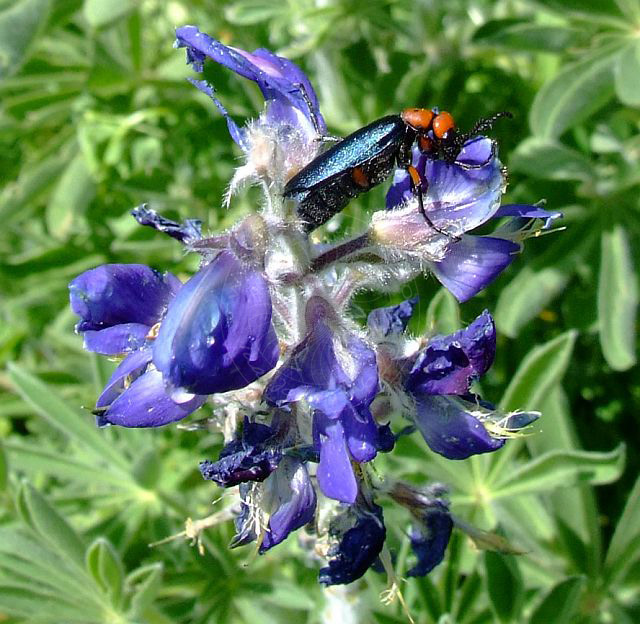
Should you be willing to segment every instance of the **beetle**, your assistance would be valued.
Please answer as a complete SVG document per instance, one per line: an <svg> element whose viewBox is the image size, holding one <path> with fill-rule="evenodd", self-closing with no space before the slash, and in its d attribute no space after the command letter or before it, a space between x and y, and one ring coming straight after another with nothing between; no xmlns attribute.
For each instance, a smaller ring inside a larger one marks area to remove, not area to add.
<svg viewBox="0 0 640 624"><path fill-rule="evenodd" d="M282 195L297 202L296 210L307 233L323 224L345 207L350 200L383 182L395 168L404 168L410 176L412 190L416 194L420 211L429 227L442 234L450 235L433 224L424 210L423 195L427 182L412 164L412 146L417 142L419 149L430 157L461 166L466 169L481 168L490 161L495 150L486 162L474 165L457 162L457 157L465 142L480 131L491 127L498 118L513 116L506 111L478 121L469 132L460 134L450 113L436 109L406 108L399 114L383 117L356 131L319 155L288 181Z"/></svg>

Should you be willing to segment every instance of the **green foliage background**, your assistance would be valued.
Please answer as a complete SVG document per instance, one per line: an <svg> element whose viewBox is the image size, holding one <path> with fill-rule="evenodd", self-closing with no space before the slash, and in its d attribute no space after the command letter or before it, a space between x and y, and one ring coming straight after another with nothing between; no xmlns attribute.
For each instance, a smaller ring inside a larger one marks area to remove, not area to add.
<svg viewBox="0 0 640 624"><path fill-rule="evenodd" d="M483 384L483 395L507 408L540 409L544 414L538 434L510 442L500 453L463 462L442 461L417 440L405 440L391 457L376 461L380 471L421 483L438 478L452 485L454 513L486 529L497 529L528 553L518 557L478 551L457 534L445 562L428 577L401 585L416 622L603 622L630 623L640 621L640 482L634 483L638 471L637 272L640 229L640 3L636 0L447 0L216 1L212 0L0 0L0 306L0 427L3 437L0 521L0 620L9 622L98 623L320 622L326 597L316 583L317 563L307 561L294 539L258 559L249 549L229 551L232 523L224 522L203 534L204 556L182 539L149 549L148 544L182 531L185 519L208 516L219 492L199 477L197 462L218 452L222 441L216 435L170 427L157 431L97 430L88 409L114 365L83 352L67 302L67 283L81 271L106 262L139 262L189 275L197 262L164 237L136 226L127 211L144 200L169 217L200 217L212 232L229 226L255 205L257 195L247 189L224 211L220 201L239 155L213 105L188 83L183 51L172 50L173 28L189 22L229 44L248 49L265 46L296 60L310 74L331 132L343 135L378 117L414 105L449 109L463 128L482 115L509 109L516 117L495 129L510 175L508 202L534 202L545 197L550 208L564 211L566 231L529 242L523 255L485 293L461 307L427 277L406 287L421 294L422 314L414 330L452 331L486 307L495 313L500 335L497 362ZM262 105L256 87L213 65L205 69L231 113L238 119L254 117ZM401 608L379 604L384 579L370 571L356 587L362 622L405 622ZM335 220L335 233L353 231L383 200L383 188L357 200ZM385 508L391 538L399 548L398 575L406 569L406 517ZM356 310L371 305L371 294L356 301Z"/></svg>

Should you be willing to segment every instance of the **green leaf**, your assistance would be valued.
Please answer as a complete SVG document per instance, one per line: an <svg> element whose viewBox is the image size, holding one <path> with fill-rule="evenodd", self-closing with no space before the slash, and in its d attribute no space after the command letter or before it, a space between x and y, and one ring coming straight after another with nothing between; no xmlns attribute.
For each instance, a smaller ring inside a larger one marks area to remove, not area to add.
<svg viewBox="0 0 640 624"><path fill-rule="evenodd" d="M637 107L640 106L640 81L638 77L640 76L640 41L636 40L626 48L618 58L615 67L615 87L617 96L625 105Z"/></svg>
<svg viewBox="0 0 640 624"><path fill-rule="evenodd" d="M7 457L4 447L0 442L0 492L4 492L6 490L8 482L8 477L9 469Z"/></svg>
<svg viewBox="0 0 640 624"><path fill-rule="evenodd" d="M35 41L48 18L49 10L49 0L22 0L17 2L10 8L0 13L0 79L18 71L26 56L31 43Z"/></svg>
<svg viewBox="0 0 640 624"><path fill-rule="evenodd" d="M70 162L59 180L47 206L46 219L48 229L52 235L59 239L66 239L73 230L74 221L83 216L95 195L96 186L87 166L83 153L78 153Z"/></svg>
<svg viewBox="0 0 640 624"><path fill-rule="evenodd" d="M270 0L241 0L235 2L225 10L225 17L230 23L238 25L252 25L271 20L278 15L282 14L284 7L278 3L275 3Z"/></svg>
<svg viewBox="0 0 640 624"><path fill-rule="evenodd" d="M598 310L600 341L604 356L610 366L615 370L626 370L636 363L635 343L638 297L637 276L634 269L629 240L626 230L617 224L613 229L602 233L601 247L602 253L598 289Z"/></svg>
<svg viewBox="0 0 640 624"><path fill-rule="evenodd" d="M484 24L474 33L473 41L483 44L506 47L518 52L532 51L537 53L544 52L563 52L578 39L579 30L562 27L543 25L517 19L490 20Z"/></svg>
<svg viewBox="0 0 640 624"><path fill-rule="evenodd" d="M599 16L616 18L620 17L616 2L613 0L590 0L586 2L583 0L538 0L538 3L552 9L556 10L566 19L567 13L582 17L595 17Z"/></svg>
<svg viewBox="0 0 640 624"><path fill-rule="evenodd" d="M135 8L135 3L131 0L85 0L83 10L84 16L91 27L98 28L105 26L119 19Z"/></svg>
<svg viewBox="0 0 640 624"><path fill-rule="evenodd" d="M492 609L501 622L513 622L517 621L524 597L522 578L515 558L490 551L486 551L485 556L486 582Z"/></svg>
<svg viewBox="0 0 640 624"><path fill-rule="evenodd" d="M590 160L577 151L571 149L552 139L536 137L530 137L522 142L511 156L510 167L515 171L520 171L534 177L555 180L569 180L588 181L593 179L594 173Z"/></svg>
<svg viewBox="0 0 640 624"><path fill-rule="evenodd" d="M9 368L9 376L17 391L28 404L43 418L66 436L75 439L82 445L89 448L114 467L118 467L124 471L128 470L128 463L124 458L95 426L92 418L85 417L67 405L51 388L16 364L10 363Z"/></svg>
<svg viewBox="0 0 640 624"><path fill-rule="evenodd" d="M122 596L124 573L122 563L118 555L111 544L104 538L97 538L88 548L86 552L86 565L89 572L97 582L111 598L113 605L117 607Z"/></svg>
<svg viewBox="0 0 640 624"><path fill-rule="evenodd" d="M131 601L131 611L134 617L140 617L143 612L152 604L161 586L163 567L162 563L155 563L138 568L126 578L126 586L132 588L133 597Z"/></svg>
<svg viewBox="0 0 640 624"><path fill-rule="evenodd" d="M527 355L521 364L506 390L500 405L502 410L509 411L520 409L534 410L539 408L542 402L554 385L560 382L565 372L570 360L576 336L576 331L569 331L542 345L533 348Z"/></svg>
<svg viewBox="0 0 640 624"><path fill-rule="evenodd" d="M586 483L594 485L610 483L618 479L624 468L625 460L625 445L621 444L612 451L608 452L574 451L560 450L548 452L507 473L503 473L502 479L492 486L492 498L497 499L531 493L548 493L557 488L567 488Z"/></svg>
<svg viewBox="0 0 640 624"><path fill-rule="evenodd" d="M441 288L432 299L429 304L427 312L427 331L442 335L446 335L454 332L461 328L460 309L458 302L448 290Z"/></svg>
<svg viewBox="0 0 640 624"><path fill-rule="evenodd" d="M557 138L569 128L577 124L607 103L613 94L613 68L620 50L620 44L615 44L590 54L577 62L566 66L544 85L535 98L531 108L529 122L533 134L539 137L550 139Z"/></svg>
<svg viewBox="0 0 640 624"><path fill-rule="evenodd" d="M62 558L74 564L81 564L84 558L84 546L79 536L66 521L47 501L38 491L28 484L23 484L21 495L24 513L28 514L29 524L44 542Z"/></svg>
<svg viewBox="0 0 640 624"><path fill-rule="evenodd" d="M571 621L579 605L579 602L585 579L581 576L574 576L559 582L549 591L542 601L534 610L529 619L529 624L549 624L551 621L555 624L563 624Z"/></svg>
<svg viewBox="0 0 640 624"><path fill-rule="evenodd" d="M640 558L640 477L638 477L632 490L627 499L624 509L615 529L605 560L605 571L611 583L617 582L624 577L629 570Z"/></svg>
<svg viewBox="0 0 640 624"><path fill-rule="evenodd" d="M499 332L512 338L518 335L520 329L539 314L546 305L566 287L571 275L566 266L550 266L537 270L530 266L525 266L503 290L500 294L494 317Z"/></svg>

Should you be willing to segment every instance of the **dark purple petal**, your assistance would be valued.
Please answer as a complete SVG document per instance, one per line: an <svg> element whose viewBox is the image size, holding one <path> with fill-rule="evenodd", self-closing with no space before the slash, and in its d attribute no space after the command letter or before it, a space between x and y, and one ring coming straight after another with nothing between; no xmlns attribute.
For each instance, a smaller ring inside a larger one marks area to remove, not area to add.
<svg viewBox="0 0 640 624"><path fill-rule="evenodd" d="M151 227L170 236L184 243L191 241L200 239L202 236L202 222L198 219L186 219L183 223L179 223L166 218L158 214L155 210L148 208L145 203L131 210L131 214L140 225Z"/></svg>
<svg viewBox="0 0 640 624"><path fill-rule="evenodd" d="M554 220L563 217L562 213L558 211L548 211L543 209L538 206L525 204L507 204L500 207L498 211L495 213L494 218L509 217L515 217L525 219L540 219L544 220L543 229L548 229Z"/></svg>
<svg viewBox="0 0 640 624"><path fill-rule="evenodd" d="M436 394L440 395L453 394L459 395L468 393L471 382L483 375L492 365L496 348L496 335L494 322L488 311L485 311L466 328L447 336L437 336L431 339L426 348L420 352L405 382L405 387L408 392L415 394Z"/></svg>
<svg viewBox="0 0 640 624"><path fill-rule="evenodd" d="M120 324L141 324L150 327L160 320L168 303L182 285L177 278L169 273L162 274L147 266L138 264L107 264L85 272L73 280L69 286L72 311L81 318L76 327L77 331L100 330Z"/></svg>
<svg viewBox="0 0 640 624"><path fill-rule="evenodd" d="M420 298L416 296L401 303L395 306L383 307L375 309L368 315L367 324L370 329L375 331L383 336L404 332L412 316L419 299Z"/></svg>
<svg viewBox="0 0 640 624"><path fill-rule="evenodd" d="M263 504L274 509L270 516L267 529L259 551L262 554L274 546L280 543L293 531L307 524L314 518L316 505L316 494L305 466L301 461L290 457L285 457L277 469L264 484Z"/></svg>
<svg viewBox="0 0 640 624"><path fill-rule="evenodd" d="M375 353L361 340L351 333L346 339L343 357L351 358L352 378L347 374L339 360L334 347L333 334L324 322L319 321L311 329L310 333L293 351L286 363L277 371L265 390L264 397L271 404L280 406L303 399L307 400L314 408L336 417L342 412L348 402L357 410L368 407L378 393L378 379Z"/></svg>
<svg viewBox="0 0 640 624"><path fill-rule="evenodd" d="M421 516L421 524L413 529L410 534L411 547L417 558L417 564L406 572L408 576L425 576L443 560L446 549L449 542L453 525L453 521L447 508L443 503L435 502L432 506L424 510Z"/></svg>
<svg viewBox="0 0 640 624"><path fill-rule="evenodd" d="M346 408L341 415L341 420L350 454L355 461L360 462L368 462L375 458L377 451L379 439L379 432L377 427L370 412L362 412L356 415L354 408Z"/></svg>
<svg viewBox="0 0 640 624"><path fill-rule="evenodd" d="M336 529L332 533L339 541L329 552L330 559L327 566L321 569L319 575L319 582L324 585L348 584L360 578L375 562L383 547L386 536L386 531L383 519L382 508L372 503L371 508L356 508L357 515L352 527L345 531L340 529L343 522L336 522ZM344 513L354 513L350 510Z"/></svg>
<svg viewBox="0 0 640 624"><path fill-rule="evenodd" d="M209 58L242 76L257 83L266 101L273 100L286 101L305 115L310 120L315 113L321 133L326 131L326 126L319 110L316 95L307 77L297 65L287 59L280 57L265 49L258 49L251 53L225 45L198 30L196 26L184 26L176 30L176 47L187 47L187 60L197 72L202 72L204 59ZM306 99L310 101L312 110L311 112Z"/></svg>
<svg viewBox="0 0 640 624"><path fill-rule="evenodd" d="M461 240L450 244L448 253L442 261L431 264L431 269L438 280L461 302L468 300L489 284L514 260L515 256L520 250L520 245L505 239L481 236L470 236L464 235Z"/></svg>
<svg viewBox="0 0 640 624"><path fill-rule="evenodd" d="M87 330L83 332L84 348L89 351L105 355L115 355L134 351L142 347L145 343L150 330L148 325L136 323L125 323L99 330Z"/></svg>
<svg viewBox="0 0 640 624"><path fill-rule="evenodd" d="M420 395L415 397L417 409L415 417L415 423L431 449L449 459L465 459L471 455L495 451L504 445L505 440L492 437L487 431L479 419L472 415L475 405L456 397Z"/></svg>
<svg viewBox="0 0 640 624"><path fill-rule="evenodd" d="M318 429L320 440L320 460L317 471L317 479L319 487L327 497L346 503L355 503L358 491L358 486L353 470L342 424L339 420L334 420L326 418L321 414L317 412L314 418L314 425Z"/></svg>
<svg viewBox="0 0 640 624"><path fill-rule="evenodd" d="M196 394L210 394L242 388L256 380L274 367L279 358L279 348L275 331L271 322L271 299L266 281L259 272L246 269L232 253L223 251L185 284L168 309L153 346L154 365L162 372L171 394L178 396L184 392Z"/></svg>
<svg viewBox="0 0 640 624"><path fill-rule="evenodd" d="M190 400L183 403L176 403L167 396L160 372L154 369L147 371L136 379L129 387L121 393L106 410L100 412L97 417L98 426L103 426L109 424L127 427L153 427L165 425L184 418L200 407L207 398L203 396L195 396Z"/></svg>
<svg viewBox="0 0 640 624"><path fill-rule="evenodd" d="M224 446L216 462L207 460L200 463L200 470L204 479L211 480L221 487L231 487L243 482L254 481L260 482L265 480L277 467L282 457L282 451L276 443L269 443L274 437L274 432L269 426L251 422L245 418L242 436L238 439Z"/></svg>
<svg viewBox="0 0 640 624"><path fill-rule="evenodd" d="M96 403L96 407L101 408L105 408L112 404L131 382L138 378L146 369L148 365L151 361L152 353L150 348L135 351L127 356L118 366L107 383Z"/></svg>

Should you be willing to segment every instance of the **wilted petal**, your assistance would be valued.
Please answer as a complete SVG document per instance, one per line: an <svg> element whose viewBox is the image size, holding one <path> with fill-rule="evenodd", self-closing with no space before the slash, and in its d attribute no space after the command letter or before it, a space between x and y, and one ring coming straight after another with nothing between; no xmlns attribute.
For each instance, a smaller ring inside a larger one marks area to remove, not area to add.
<svg viewBox="0 0 640 624"><path fill-rule="evenodd" d="M264 481L277 467L282 457L281 449L276 443L268 444L274 436L274 432L269 426L251 422L245 418L242 436L237 440L229 443L223 448L217 461L204 461L200 463L200 468L203 478L210 480L223 487L231 487L247 481Z"/></svg>
<svg viewBox="0 0 640 624"><path fill-rule="evenodd" d="M147 371L136 379L127 389L123 391L107 409L98 415L97 421L100 426L109 424L127 427L153 427L165 425L184 418L200 407L207 398L203 396L196 396L186 402L178 404L171 400L164 390L164 386L160 372L154 369Z"/></svg>
<svg viewBox="0 0 640 624"><path fill-rule="evenodd" d="M446 336L437 336L431 339L426 348L421 351L405 383L405 387L411 394L466 394L472 381L483 375L491 367L495 355L496 343L495 325L489 312L485 311L472 323L467 328Z"/></svg>
<svg viewBox="0 0 640 624"><path fill-rule="evenodd" d="M306 468L302 462L291 457L284 457L277 470L271 474L264 484L264 504L272 509L265 535L259 550L261 554L284 540L293 531L309 523L314 517L316 505L316 495Z"/></svg>
<svg viewBox="0 0 640 624"><path fill-rule="evenodd" d="M325 585L348 584L360 578L375 562L382 549L386 536L386 530L384 525L382 508L374 504L370 507L361 508L357 506L345 512L352 515L357 514L348 529L344 530L342 518L337 517L336 529L330 532L339 540L329 553L330 559L327 566L321 569L319 575L319 582Z"/></svg>
<svg viewBox="0 0 640 624"><path fill-rule="evenodd" d="M495 218L506 217L515 217L521 219L540 219L544 220L543 229L548 229L554 220L563 217L562 213L558 211L547 211L539 206L526 204L507 204L500 207L494 216Z"/></svg>
<svg viewBox="0 0 640 624"><path fill-rule="evenodd" d="M346 503L355 503L358 491L358 487L351 463L349 452L347 448L343 426L340 421L326 418L317 412L313 423L319 429L320 443L320 459L317 471L317 479L319 487L327 497Z"/></svg>
<svg viewBox="0 0 640 624"><path fill-rule="evenodd" d="M419 298L416 296L397 305L378 308L369 313L367 323L369 329L374 331L383 336L404 332L413 314L415 308L418 302Z"/></svg>
<svg viewBox="0 0 640 624"><path fill-rule="evenodd" d="M487 431L480 420L473 415L476 406L457 397L420 395L416 396L417 412L415 418L415 423L429 446L433 451L451 459L464 459L472 455L494 451L503 446L506 440L492 437Z"/></svg>
<svg viewBox="0 0 640 624"><path fill-rule="evenodd" d="M131 210L131 214L140 225L151 227L170 236L184 243L191 241L200 239L202 236L201 228L202 222L198 219L187 219L182 223L175 222L160 215L154 210L149 208L145 203Z"/></svg>
<svg viewBox="0 0 640 624"><path fill-rule="evenodd" d="M77 331L100 330L120 324L140 324L150 327L160 320L168 303L180 288L181 282L170 273L163 274L147 266L138 264L107 264L85 272L73 280L69 286L72 311L81 318L76 327Z"/></svg>
<svg viewBox="0 0 640 624"><path fill-rule="evenodd" d="M170 305L153 346L154 364L162 373L171 393L211 394L241 388L251 383L273 368L279 358L279 348L276 334L271 322L271 302L267 284L259 272L246 269L232 253L225 250L188 281Z"/></svg>
<svg viewBox="0 0 640 624"><path fill-rule="evenodd" d="M425 509L421 515L421 523L411 531L410 536L411 547L417 558L417 564L407 571L407 576L423 576L427 574L443 560L450 538L453 525L453 521L447 507L439 502L435 502L429 508Z"/></svg>
<svg viewBox="0 0 640 624"><path fill-rule="evenodd" d="M431 269L438 280L461 302L468 300L489 284L514 260L515 256L520 250L520 245L505 239L482 236L472 236L464 235L462 240L452 243L446 256L442 261L431 263Z"/></svg>
<svg viewBox="0 0 640 624"><path fill-rule="evenodd" d="M241 501L241 507L240 512L234 519L234 524L236 532L230 544L230 548L235 548L255 541L257 537L254 520L255 515L252 511L251 505L249 501L251 488L251 484L247 483L241 483L238 488Z"/></svg>

